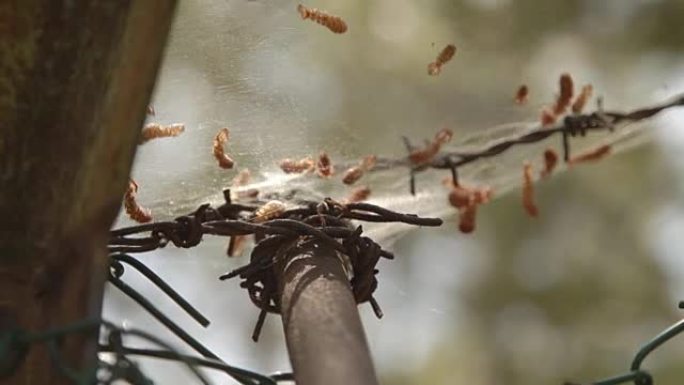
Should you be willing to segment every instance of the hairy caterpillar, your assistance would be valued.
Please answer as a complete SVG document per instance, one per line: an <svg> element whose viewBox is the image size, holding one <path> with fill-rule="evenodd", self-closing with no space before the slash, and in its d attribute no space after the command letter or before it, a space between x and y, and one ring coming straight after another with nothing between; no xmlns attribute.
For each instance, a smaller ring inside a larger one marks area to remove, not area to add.
<svg viewBox="0 0 684 385"><path fill-rule="evenodd" d="M582 112L586 104L591 97L593 93L593 86L590 84L586 84L588 85L583 86L578 96L575 101L572 105L571 109L573 113L578 114Z"/></svg>
<svg viewBox="0 0 684 385"><path fill-rule="evenodd" d="M564 113L571 102L573 97L574 91L574 85L573 80L570 74L566 73L561 75L559 80L560 92L555 105L553 111L555 115L560 115Z"/></svg>
<svg viewBox="0 0 684 385"><path fill-rule="evenodd" d="M318 161L316 165L317 172L320 177L328 178L334 174L334 167L327 153L322 151L319 155Z"/></svg>
<svg viewBox="0 0 684 385"><path fill-rule="evenodd" d="M471 233L474 231L476 224L477 204L470 204L459 210L459 222L458 227L461 232L466 234Z"/></svg>
<svg viewBox="0 0 684 385"><path fill-rule="evenodd" d="M558 155L556 151L550 148L547 148L544 153L544 169L540 173L541 177L545 178L551 175L557 164L558 159Z"/></svg>
<svg viewBox="0 0 684 385"><path fill-rule="evenodd" d="M131 179L129 183L128 187L124 195L124 205L125 211L130 218L135 221L139 223L143 223L150 222L152 219L151 211L140 206L137 202L135 198L138 189L138 185L135 181Z"/></svg>
<svg viewBox="0 0 684 385"><path fill-rule="evenodd" d="M271 200L260 207L256 210L253 218L252 219L253 222L263 222L279 217L285 211L286 207L284 203L280 201L276 200Z"/></svg>
<svg viewBox="0 0 684 385"><path fill-rule="evenodd" d="M354 203L364 201L368 199L371 194L371 189L367 186L360 186L351 191L350 195L343 201L346 203Z"/></svg>
<svg viewBox="0 0 684 385"><path fill-rule="evenodd" d="M165 126L158 123L149 123L143 127L140 135L139 144L143 144L153 139L158 138L171 137L175 137L179 135L184 132L185 128L184 124L179 123L175 123Z"/></svg>
<svg viewBox="0 0 684 385"><path fill-rule="evenodd" d="M231 169L234 165L234 161L225 153L224 146L227 142L229 138L229 132L228 128L222 128L216 135L213 141L213 156L218 162L219 167L226 169Z"/></svg>
<svg viewBox="0 0 684 385"><path fill-rule="evenodd" d="M288 174L293 173L297 173L310 172L315 169L315 163L313 159L308 157L299 160L295 160L287 158L282 160L279 165L282 171Z"/></svg>
<svg viewBox="0 0 684 385"><path fill-rule="evenodd" d="M543 109L540 116L540 120L541 124L543 127L547 127L552 125L556 122L557 118L557 117L553 112L553 111L547 108Z"/></svg>
<svg viewBox="0 0 684 385"><path fill-rule="evenodd" d="M523 168L523 191L522 200L523 206L527 213L532 217L538 217L539 211L534 201L534 191L532 170L532 166L529 162L525 162Z"/></svg>
<svg viewBox="0 0 684 385"><path fill-rule="evenodd" d="M589 162L597 161L601 159L610 154L611 150L611 145L602 145L602 146L571 158L567 161L570 165Z"/></svg>
<svg viewBox="0 0 684 385"><path fill-rule="evenodd" d="M521 105L525 104L527 102L529 93L529 89L527 85L521 85L518 89L515 95L514 100L516 104Z"/></svg>
<svg viewBox="0 0 684 385"><path fill-rule="evenodd" d="M326 27L334 33L341 34L347 31L347 24L340 17L331 15L321 10L313 8L308 8L301 4L298 4L297 10L303 20L310 19Z"/></svg>
<svg viewBox="0 0 684 385"><path fill-rule="evenodd" d="M344 175L342 180L344 184L350 185L355 183L357 181L363 176L365 172L373 168L376 162L376 156L370 155L362 159L361 163L358 166L352 167L345 171Z"/></svg>
<svg viewBox="0 0 684 385"><path fill-rule="evenodd" d="M444 47L435 60L435 61L428 64L428 74L432 76L438 75L441 71L441 67L452 59L456 52L456 48L454 44L449 44Z"/></svg>
<svg viewBox="0 0 684 385"><path fill-rule="evenodd" d="M424 148L411 151L409 155L409 160L416 165L421 165L430 162L434 156L438 153L442 146L450 141L453 135L452 131L446 128L439 131L435 136L432 142L428 143Z"/></svg>

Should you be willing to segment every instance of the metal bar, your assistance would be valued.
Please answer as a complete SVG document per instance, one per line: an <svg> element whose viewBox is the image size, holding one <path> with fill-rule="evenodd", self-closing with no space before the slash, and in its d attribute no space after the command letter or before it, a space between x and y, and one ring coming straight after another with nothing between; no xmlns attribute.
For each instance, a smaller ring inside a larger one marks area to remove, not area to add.
<svg viewBox="0 0 684 385"><path fill-rule="evenodd" d="M285 249L277 258L280 262L274 267L279 284L280 304L285 335L295 380L298 385L324 384L329 385L373 385L378 384L364 332L342 260L333 248L322 242L315 240L305 240Z"/></svg>
<svg viewBox="0 0 684 385"><path fill-rule="evenodd" d="M153 271L140 261L126 254L114 254L109 257L115 260L128 264L134 268L154 284L189 315L204 327L207 327L211 322L174 289Z"/></svg>
<svg viewBox="0 0 684 385"><path fill-rule="evenodd" d="M640 370L641 364L650 353L666 342L675 337L684 331L684 319L679 321L667 329L650 341L639 350L634 358L630 370L635 371Z"/></svg>

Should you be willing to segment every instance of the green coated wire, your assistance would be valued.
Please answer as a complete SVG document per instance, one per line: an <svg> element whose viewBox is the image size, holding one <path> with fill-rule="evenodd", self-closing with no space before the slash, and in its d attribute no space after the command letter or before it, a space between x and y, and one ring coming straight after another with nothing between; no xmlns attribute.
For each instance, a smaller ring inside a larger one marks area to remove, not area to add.
<svg viewBox="0 0 684 385"><path fill-rule="evenodd" d="M641 347L636 353L631 365L629 373L623 374L591 383L594 385L616 385L629 382L639 385L650 385L654 382L652 376L647 371L641 370L641 365L648 355L668 341L684 332L684 318L669 327ZM684 308L684 301L679 303L679 308ZM680 100L684 101L684 97Z"/></svg>
<svg viewBox="0 0 684 385"><path fill-rule="evenodd" d="M187 361L194 365L219 370L233 374L240 374L245 377L254 380L253 384L258 385L277 385L278 380L287 381L292 381L291 374L287 373L283 374L277 374L270 377L229 365L221 361L208 358L185 355L180 355ZM137 355L162 359L176 359L169 351L135 348L123 347L122 352L127 355ZM100 351L111 351L113 347L106 345L100 345Z"/></svg>
<svg viewBox="0 0 684 385"><path fill-rule="evenodd" d="M664 343L678 335L684 331L684 320L679 321L661 333L642 347L636 354L630 369L634 371L639 370L642 362L648 355Z"/></svg>
<svg viewBox="0 0 684 385"><path fill-rule="evenodd" d="M594 385L616 385L625 383L629 382L633 382L639 385L649 385L653 383L651 375L647 372L641 370L629 373L613 377L592 383Z"/></svg>
<svg viewBox="0 0 684 385"><path fill-rule="evenodd" d="M2 374L9 375L17 367L9 368L7 359L20 350L25 350L29 345L39 343L46 343L51 361L61 373L76 385L89 385L97 383L96 373L100 367L96 366L80 372L70 367L64 360L59 351L57 341L68 335L95 331L104 326L112 332L140 337L159 346L165 350L137 349L122 346L100 345L100 351L111 351L124 355L137 355L183 362L203 385L211 384L206 378L196 367L200 366L220 370L237 377L242 383L253 385L277 385L278 380L254 372L229 365L218 359L211 359L184 355L176 351L172 346L144 331L135 329L123 329L108 321L99 319L86 319L61 327L39 332L27 332L20 329L8 330L0 333L0 367L6 369ZM153 383L141 373L136 373L144 382L140 385L149 385ZM21 364L19 359L16 364Z"/></svg>

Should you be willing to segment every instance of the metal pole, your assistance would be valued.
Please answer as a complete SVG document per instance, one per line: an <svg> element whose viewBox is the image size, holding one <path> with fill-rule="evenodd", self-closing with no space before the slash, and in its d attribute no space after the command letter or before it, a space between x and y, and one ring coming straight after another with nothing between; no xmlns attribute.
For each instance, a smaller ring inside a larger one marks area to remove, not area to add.
<svg viewBox="0 0 684 385"><path fill-rule="evenodd" d="M335 250L315 240L306 240L289 247L283 254L282 263L275 268L279 284L282 318L289 356L292 364L295 380L298 385L349 385L374 385L378 384L364 332L353 295L342 262Z"/></svg>

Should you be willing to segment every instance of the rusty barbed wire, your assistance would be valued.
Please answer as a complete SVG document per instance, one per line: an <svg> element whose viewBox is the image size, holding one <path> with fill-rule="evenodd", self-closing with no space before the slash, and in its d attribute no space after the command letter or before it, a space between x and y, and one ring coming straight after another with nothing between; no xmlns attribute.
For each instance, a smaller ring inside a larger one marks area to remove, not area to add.
<svg viewBox="0 0 684 385"><path fill-rule="evenodd" d="M242 280L240 286L246 289L252 302L261 310L252 337L256 342L267 313L279 313L275 276L272 267L278 262L277 257L283 247L302 237L317 239L348 258L351 271L350 284L357 303L369 302L378 318L382 316L380 308L372 295L378 284L375 276L378 271L375 267L380 258L392 259L393 255L382 248L370 238L362 236L362 225L352 228L350 220L370 222L397 222L420 226L440 226L443 220L437 218L424 218L411 214L402 214L372 204L361 202L341 203L326 197L322 202L300 201L298 205L287 208L279 206L278 210L264 217L262 210L278 201L271 201L259 204L238 204L231 201L230 190L224 190L225 203L215 208L206 203L193 212L170 221L133 226L111 231L108 248L110 253L133 253L149 251L166 246L169 242L178 247L187 248L197 246L205 234L227 236L233 239L253 234L255 241L249 263L219 277L223 280L239 276ZM112 275L111 282L124 291L126 287ZM176 330L176 334L187 342L188 338L180 331ZM133 293L128 295L147 308ZM172 331L178 328L167 325ZM172 322L161 321L168 325Z"/></svg>
<svg viewBox="0 0 684 385"><path fill-rule="evenodd" d="M411 159L417 147L412 145L408 138L402 137L408 154L398 158L376 156L374 167L366 171L366 175L400 167L407 167L409 171L409 191L415 196L415 175L428 169L445 170L450 170L453 177L456 178L458 168L482 159L494 157L503 153L516 146L541 142L559 134L561 138L563 160L567 163L571 158L570 139L577 137L584 137L591 132L604 131L613 132L618 125L632 123L650 118L662 111L672 108L684 106L684 93L669 100L651 107L640 108L625 112L615 111L604 111L599 100L597 109L590 113L578 113L565 116L560 123L546 127L541 124L535 128L522 134L498 140L477 150L447 150L439 149L427 159L420 162ZM346 169L356 166L352 163L337 165L341 168Z"/></svg>
<svg viewBox="0 0 684 385"><path fill-rule="evenodd" d="M631 122L635 122L649 118L664 110L675 107L684 106L684 94L669 101L652 107L638 109L628 112L604 111L596 111L592 113L566 116L559 125L547 128L539 128L516 137L505 139L492 144L480 150L472 151L454 151L437 154L429 164L420 168L411 168L411 174L422 171L428 168L439 169L454 169L484 158L493 157L502 153L517 145L540 142L554 135L562 135L563 160L567 162L570 158L570 139L579 136L586 136L588 132L605 130L613 131L618 124ZM375 169L368 172L376 170L389 163L408 166L411 164L405 159L389 161L385 159L379 159ZM410 191L415 194L415 187Z"/></svg>

